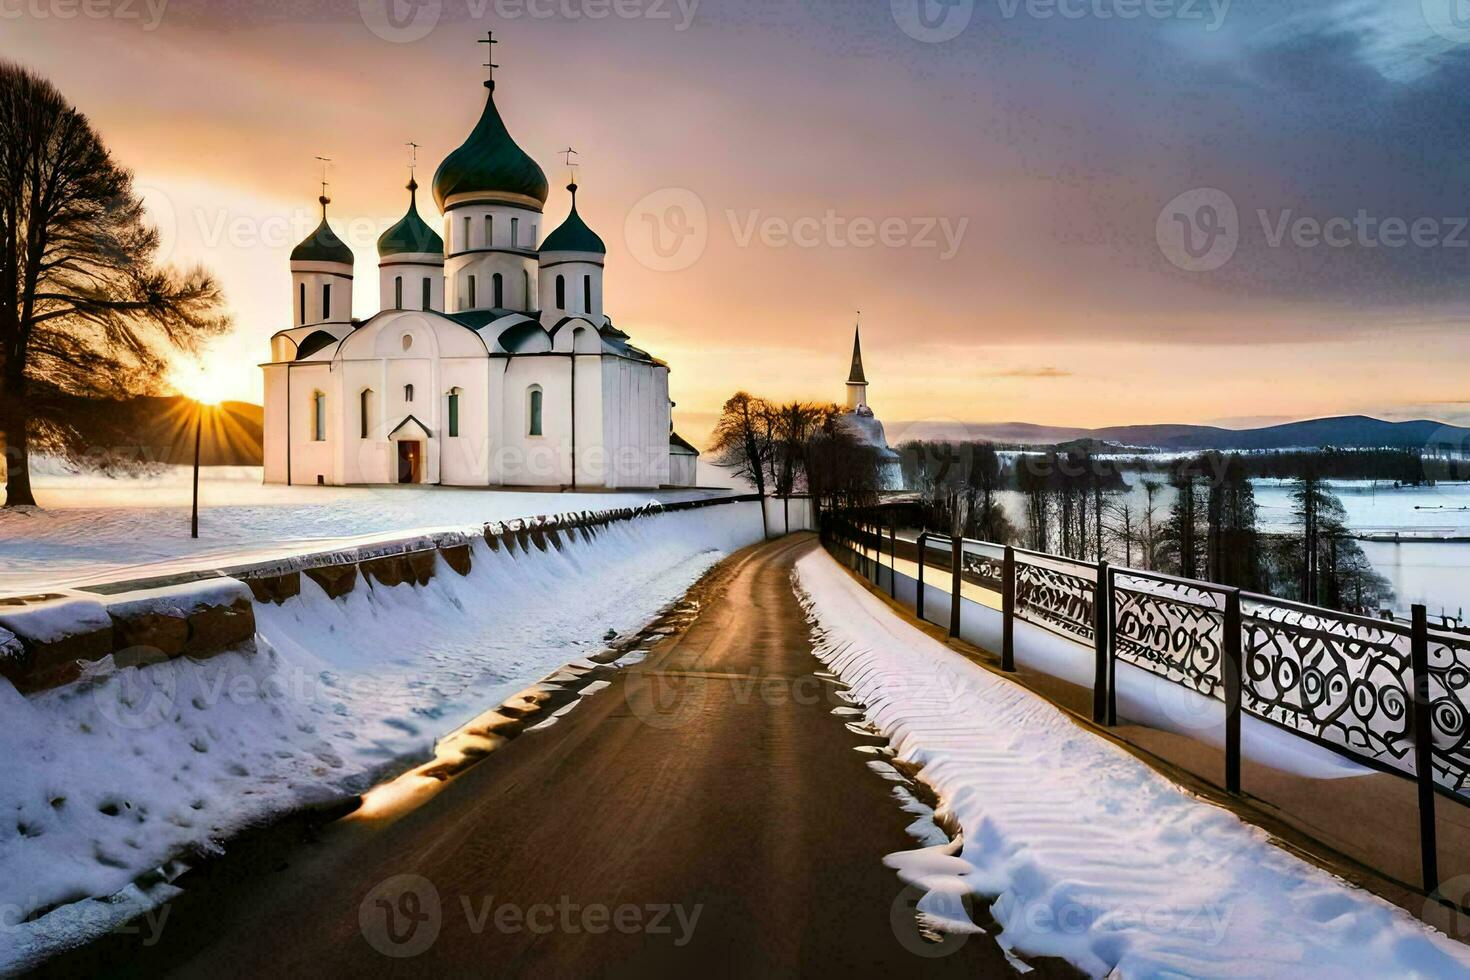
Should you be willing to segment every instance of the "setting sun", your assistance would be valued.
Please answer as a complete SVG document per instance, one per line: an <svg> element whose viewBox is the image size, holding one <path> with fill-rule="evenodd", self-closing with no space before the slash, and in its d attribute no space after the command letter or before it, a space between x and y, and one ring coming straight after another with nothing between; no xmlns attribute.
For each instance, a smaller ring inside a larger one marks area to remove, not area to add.
<svg viewBox="0 0 1470 980"><path fill-rule="evenodd" d="M172 391L202 405L211 406L217 405L223 400L224 390L220 372L208 363L209 357L198 360L182 362L174 365L168 374L167 382Z"/></svg>

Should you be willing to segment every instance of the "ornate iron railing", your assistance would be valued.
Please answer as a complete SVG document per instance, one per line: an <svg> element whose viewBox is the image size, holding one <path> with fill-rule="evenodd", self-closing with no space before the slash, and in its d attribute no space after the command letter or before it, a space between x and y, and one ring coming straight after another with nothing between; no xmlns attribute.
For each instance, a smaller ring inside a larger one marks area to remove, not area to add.
<svg viewBox="0 0 1470 980"><path fill-rule="evenodd" d="M1209 697L1222 698L1224 643L1224 615L1227 591L1210 585L1164 575L1128 569L1114 570L1112 586L1114 649L1117 657Z"/></svg>
<svg viewBox="0 0 1470 980"><path fill-rule="evenodd" d="M918 561L920 582L928 564L931 584L952 576L951 593L957 597L963 581L1000 593L1003 624L1002 669L1014 669L1014 620L1022 620L1094 648L1094 720L1107 725L1116 721L1116 663L1127 663L1226 705L1226 787L1239 792L1241 717L1247 715L1285 729L1372 768L1415 779L1419 784L1426 890L1435 882L1433 801L1436 791L1470 803L1470 635L1429 629L1426 611L1417 606L1412 624L1343 613L1198 581L977 541L922 535L910 554ZM891 520L883 532L864 532L847 523L848 539L882 560L887 544L889 589L895 591L897 546ZM961 602L955 597L950 610L950 636L960 636Z"/></svg>

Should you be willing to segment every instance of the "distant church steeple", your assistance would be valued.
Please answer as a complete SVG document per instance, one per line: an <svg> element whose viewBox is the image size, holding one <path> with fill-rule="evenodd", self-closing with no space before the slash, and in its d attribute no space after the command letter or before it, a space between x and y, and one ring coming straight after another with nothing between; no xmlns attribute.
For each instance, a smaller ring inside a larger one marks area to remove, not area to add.
<svg viewBox="0 0 1470 980"><path fill-rule="evenodd" d="M859 310L857 323L855 330L850 374L847 383L847 407L850 412L867 408L866 390L867 384L862 363L860 337L860 322L861 314Z"/></svg>

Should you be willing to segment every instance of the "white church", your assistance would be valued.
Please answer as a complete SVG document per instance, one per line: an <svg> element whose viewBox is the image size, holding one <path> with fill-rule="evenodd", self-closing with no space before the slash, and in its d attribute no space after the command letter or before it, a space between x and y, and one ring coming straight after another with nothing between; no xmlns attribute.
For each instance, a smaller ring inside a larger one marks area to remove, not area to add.
<svg viewBox="0 0 1470 980"><path fill-rule="evenodd" d="M394 483L620 489L694 485L698 453L672 430L667 364L633 345L603 311L605 245L577 213L574 181L568 218L542 238L548 183L542 168L512 140L495 104L492 79L482 116L464 143L443 160L433 180L434 199L444 216L442 238L418 215L415 180L410 179L408 213L378 240L380 312L361 322L351 317L354 256L328 225L324 187L321 224L291 254L293 326L272 336L270 362L265 364L264 459L267 483L346 485Z"/></svg>

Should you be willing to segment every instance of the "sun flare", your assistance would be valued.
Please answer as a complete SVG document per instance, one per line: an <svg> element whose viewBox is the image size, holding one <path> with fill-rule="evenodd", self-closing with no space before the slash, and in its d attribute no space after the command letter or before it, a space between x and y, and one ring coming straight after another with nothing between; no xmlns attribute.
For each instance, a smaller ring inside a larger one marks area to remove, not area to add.
<svg viewBox="0 0 1470 980"><path fill-rule="evenodd" d="M170 370L168 376L168 384L172 391L202 405L215 407L222 399L224 390L218 372L212 370L208 364L202 361L190 361L176 364Z"/></svg>

